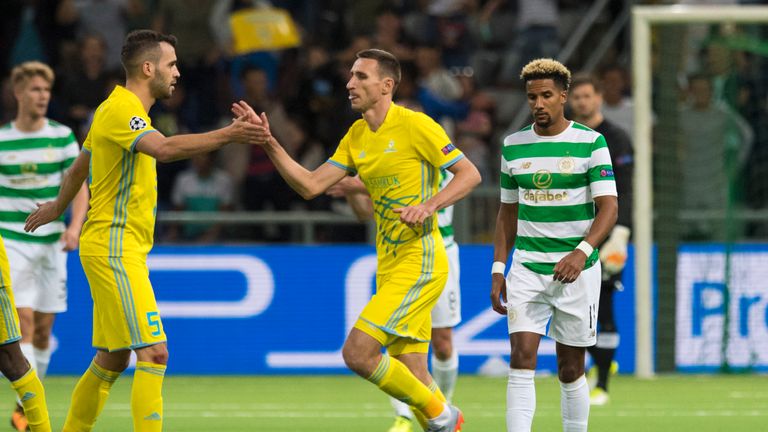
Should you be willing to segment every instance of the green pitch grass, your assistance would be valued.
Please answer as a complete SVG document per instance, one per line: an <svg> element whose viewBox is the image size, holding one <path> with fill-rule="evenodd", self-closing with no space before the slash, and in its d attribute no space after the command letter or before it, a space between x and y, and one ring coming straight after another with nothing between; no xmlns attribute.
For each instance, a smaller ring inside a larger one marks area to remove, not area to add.
<svg viewBox="0 0 768 432"><path fill-rule="evenodd" d="M385 432L394 418L388 401L373 385L353 376L297 377L172 377L166 378L164 391L165 411L165 431L193 432L197 431L332 432ZM611 403L605 407L592 407L590 425L591 432L674 431L768 431L768 377L757 375L703 376L684 376L672 375L645 381L619 375L611 383ZM460 376L454 402L464 410L466 419L465 432L500 432L505 430L506 378ZM107 432L131 431L130 402L130 376L125 376L117 382L94 430ZM538 377L537 382L537 408L534 426L535 431L561 431L559 386L555 377ZM61 430L72 390L76 382L76 377L49 377L45 382L54 431ZM0 410L10 415L13 405L12 394L9 389Z"/></svg>

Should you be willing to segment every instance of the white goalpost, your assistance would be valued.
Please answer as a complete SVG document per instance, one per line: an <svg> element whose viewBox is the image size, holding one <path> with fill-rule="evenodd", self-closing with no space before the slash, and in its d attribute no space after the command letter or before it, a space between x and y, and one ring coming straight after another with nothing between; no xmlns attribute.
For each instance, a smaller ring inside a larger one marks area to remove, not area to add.
<svg viewBox="0 0 768 432"><path fill-rule="evenodd" d="M652 136L652 109L651 105L652 83L651 56L651 26L655 24L736 23L768 23L768 6L725 6L670 5L666 6L634 6L632 10L632 62L634 109L634 130L633 139L635 148L634 195L634 223L636 310L636 377L649 378L654 375L654 361L653 278L652 248L653 242Z"/></svg>

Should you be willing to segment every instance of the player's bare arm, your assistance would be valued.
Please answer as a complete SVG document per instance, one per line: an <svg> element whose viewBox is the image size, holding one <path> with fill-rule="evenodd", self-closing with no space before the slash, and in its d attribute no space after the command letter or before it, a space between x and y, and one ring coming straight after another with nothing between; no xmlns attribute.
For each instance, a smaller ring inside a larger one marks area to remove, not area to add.
<svg viewBox="0 0 768 432"><path fill-rule="evenodd" d="M89 206L89 191L87 183L83 182L80 190L75 197L72 203L72 211L71 220L65 231L62 233L63 251L69 251L77 249L79 245L79 239L82 227L85 222L86 217Z"/></svg>
<svg viewBox="0 0 768 432"><path fill-rule="evenodd" d="M309 171L294 160L271 134L268 118L265 113L257 115L247 103L241 101L233 105L232 112L239 118L246 119L260 130L258 136L253 142L262 147L281 175L291 187L307 201L323 193L346 176L346 171L329 163L325 163L313 171Z"/></svg>
<svg viewBox="0 0 768 432"><path fill-rule="evenodd" d="M593 223L587 235L584 240L593 247L601 244L609 234L616 222L618 214L618 204L617 197L608 195L594 198L596 209L596 215ZM575 249L558 262L554 268L553 279L565 283L570 283L576 280L583 269L588 257L585 252L579 249Z"/></svg>
<svg viewBox="0 0 768 432"><path fill-rule="evenodd" d="M326 192L328 195L339 198L344 197L360 222L372 220L374 216L373 204L365 186L358 176L347 176L331 187Z"/></svg>
<svg viewBox="0 0 768 432"><path fill-rule="evenodd" d="M86 151L82 151L75 160L71 167L66 172L62 181L58 195L56 199L42 204L38 204L38 208L29 215L25 223L25 231L29 232L33 232L39 227L57 219L66 209L70 203L82 188L89 172L90 157L90 153Z"/></svg>
<svg viewBox="0 0 768 432"><path fill-rule="evenodd" d="M247 121L243 116L235 119L230 125L220 129L205 133L179 135L168 137L157 131L144 135L135 146L137 150L150 156L161 162L169 162L188 158L197 154L213 151L229 143L236 143L249 144L254 142L261 136L259 127Z"/></svg>
<svg viewBox="0 0 768 432"><path fill-rule="evenodd" d="M494 233L494 261L506 263L508 260L509 254L513 247L517 231L518 209L519 203L501 203L497 216L495 232ZM501 273L492 273L491 302L493 310L502 315L506 315L507 311L504 305L507 301L506 284L505 275Z"/></svg>
<svg viewBox="0 0 768 432"><path fill-rule="evenodd" d="M417 205L394 209L395 212L400 214L400 220L404 223L411 225L416 225L423 224L425 220L433 215L437 211L453 204L467 195L480 183L481 177L479 172L473 163L465 157L460 160L447 169L455 175L445 187L433 197L425 202Z"/></svg>

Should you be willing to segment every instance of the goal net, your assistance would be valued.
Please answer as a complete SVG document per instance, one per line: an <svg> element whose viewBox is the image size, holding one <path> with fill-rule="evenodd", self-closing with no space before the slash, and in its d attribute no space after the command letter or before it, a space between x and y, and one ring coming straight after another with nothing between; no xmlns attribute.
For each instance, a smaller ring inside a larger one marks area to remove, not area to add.
<svg viewBox="0 0 768 432"><path fill-rule="evenodd" d="M637 290L637 374L649 377L655 370L701 372L768 371L768 72L768 6L640 6L633 9L632 61L635 131L635 230Z"/></svg>

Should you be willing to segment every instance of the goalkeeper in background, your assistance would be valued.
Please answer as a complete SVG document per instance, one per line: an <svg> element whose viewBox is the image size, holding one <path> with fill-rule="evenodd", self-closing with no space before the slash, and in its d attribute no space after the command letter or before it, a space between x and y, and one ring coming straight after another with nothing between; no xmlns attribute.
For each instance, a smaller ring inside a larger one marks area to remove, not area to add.
<svg viewBox="0 0 768 432"><path fill-rule="evenodd" d="M619 344L620 337L614 320L613 297L614 292L623 289L621 278L627 255L627 246L630 235L632 208L633 149L629 136L621 128L605 119L601 111L602 99L600 84L593 77L586 75L575 76L572 82L569 100L573 119L602 134L606 140L611 157L619 200L619 209L617 222L608 239L599 247L602 270L602 282L600 294L598 314L598 333L596 345L588 348L597 369L597 382L590 394L590 404L595 405L604 405L609 402L608 389L608 381L616 350Z"/></svg>

